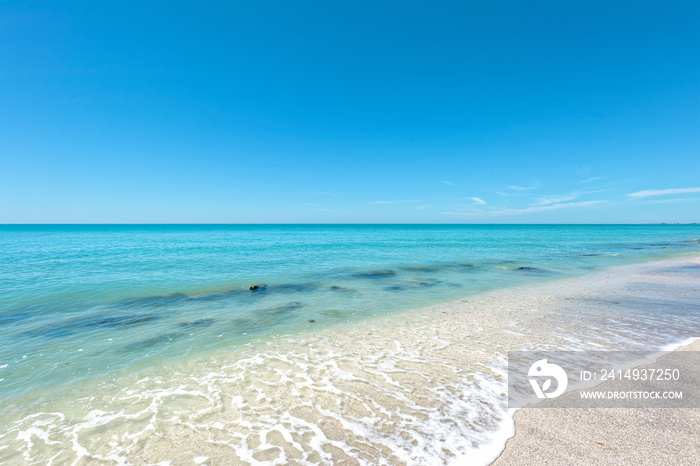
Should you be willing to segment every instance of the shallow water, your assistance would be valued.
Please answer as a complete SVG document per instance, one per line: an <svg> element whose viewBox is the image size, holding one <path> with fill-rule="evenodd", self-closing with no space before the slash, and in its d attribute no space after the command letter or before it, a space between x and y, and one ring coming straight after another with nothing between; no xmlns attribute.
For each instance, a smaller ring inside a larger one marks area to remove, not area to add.
<svg viewBox="0 0 700 466"><path fill-rule="evenodd" d="M679 285L695 276L698 264L687 261L637 285L628 284L586 296L583 288L571 306L560 300L554 310L540 295L529 309L523 297L507 298L513 286L549 282L616 265L680 255L699 250L697 226L480 226L458 227L408 226L334 226L134 227L3 227L0 231L0 328L3 344L0 354L0 390L7 403L0 416L7 434L0 436L0 460L89 458L108 462L185 462L206 457L217 463L357 460L370 464L451 461L492 457L510 420L502 398L506 349L535 347L633 349L648 345L660 347L698 334L698 298ZM501 288L500 297L478 305L480 291ZM473 307L467 312L452 302L466 297ZM405 312L443 302L443 307Z"/></svg>

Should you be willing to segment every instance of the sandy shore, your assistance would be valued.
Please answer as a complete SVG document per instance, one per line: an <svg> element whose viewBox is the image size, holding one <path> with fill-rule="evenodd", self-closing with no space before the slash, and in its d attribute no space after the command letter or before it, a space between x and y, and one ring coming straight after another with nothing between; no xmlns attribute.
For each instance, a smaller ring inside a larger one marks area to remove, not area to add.
<svg viewBox="0 0 700 466"><path fill-rule="evenodd" d="M507 403L507 351L539 349L551 350L646 351L700 335L700 255L601 269L586 275L496 290L410 312L373 318L308 333L288 335L107 379L12 410L0 411L0 463L107 464L385 464L390 465L489 464L501 451L514 429ZM589 410L524 409L516 415L517 433L498 462L521 464L696 464L698 411L594 409Z"/></svg>
<svg viewBox="0 0 700 466"><path fill-rule="evenodd" d="M526 408L518 411L515 416L516 435L509 440L503 453L493 464L501 466L510 465L556 465L569 464L602 465L657 465L700 464L700 408L673 409L573 408L540 409ZM694 377L684 383L686 390L699 390L698 380ZM700 351L699 340L676 351ZM600 385L599 389L611 389L616 382L609 381ZM561 397L575 400L578 393L572 392ZM657 362L647 367L654 367L662 364L664 357Z"/></svg>

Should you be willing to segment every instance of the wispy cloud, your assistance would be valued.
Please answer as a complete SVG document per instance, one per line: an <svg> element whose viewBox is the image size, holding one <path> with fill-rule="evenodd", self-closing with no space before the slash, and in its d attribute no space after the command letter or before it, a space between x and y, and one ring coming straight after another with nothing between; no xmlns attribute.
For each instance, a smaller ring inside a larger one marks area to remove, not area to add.
<svg viewBox="0 0 700 466"><path fill-rule="evenodd" d="M692 188L673 188L669 189L657 190L652 189L644 190L628 194L629 197L637 198L642 197L656 196L673 194L690 193L700 192L700 187L694 187Z"/></svg>
<svg viewBox="0 0 700 466"><path fill-rule="evenodd" d="M373 204L390 204L409 203L420 203L424 201L418 200L380 200L378 201L374 201Z"/></svg>
<svg viewBox="0 0 700 466"><path fill-rule="evenodd" d="M568 201L576 199L578 196L578 194L571 194L569 195L560 196L545 198L537 198L535 205L540 206L562 203Z"/></svg>
<svg viewBox="0 0 700 466"><path fill-rule="evenodd" d="M696 202L700 201L700 198L683 198L661 199L656 199L644 201L635 202L635 205L648 204L662 204L673 203L692 202Z"/></svg>
<svg viewBox="0 0 700 466"><path fill-rule="evenodd" d="M591 177L578 182L582 184L589 183L603 179L603 177Z"/></svg>
<svg viewBox="0 0 700 466"><path fill-rule="evenodd" d="M421 210L425 209L429 207L428 205L421 205L423 206L419 206L415 207L415 210Z"/></svg>
<svg viewBox="0 0 700 466"><path fill-rule="evenodd" d="M455 183L449 182L451 181L444 180L440 180L440 183L447 184L445 185L455 186Z"/></svg>
<svg viewBox="0 0 700 466"><path fill-rule="evenodd" d="M470 199L474 201L476 203L480 205L484 205L488 203L487 202L480 198L476 197L471 197Z"/></svg>
<svg viewBox="0 0 700 466"><path fill-rule="evenodd" d="M536 186L531 186L523 187L519 186L509 185L508 188L513 190L520 191L527 190L531 190L536 188Z"/></svg>
<svg viewBox="0 0 700 466"><path fill-rule="evenodd" d="M558 210L591 206L607 202L604 200L595 200L593 201L587 201L568 203L562 203L543 206L535 206L519 209L512 209L508 208L482 211L476 212L442 212L442 214L455 216L476 217L492 217L517 215Z"/></svg>

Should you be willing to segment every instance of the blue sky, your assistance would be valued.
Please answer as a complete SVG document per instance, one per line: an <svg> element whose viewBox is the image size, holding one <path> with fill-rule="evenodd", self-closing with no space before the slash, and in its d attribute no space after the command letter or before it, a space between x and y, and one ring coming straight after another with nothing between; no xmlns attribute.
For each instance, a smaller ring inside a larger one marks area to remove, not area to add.
<svg viewBox="0 0 700 466"><path fill-rule="evenodd" d="M665 1L455 2L380 1L282 2L4 2L0 3L0 223L591 223L700 222L700 2Z"/></svg>

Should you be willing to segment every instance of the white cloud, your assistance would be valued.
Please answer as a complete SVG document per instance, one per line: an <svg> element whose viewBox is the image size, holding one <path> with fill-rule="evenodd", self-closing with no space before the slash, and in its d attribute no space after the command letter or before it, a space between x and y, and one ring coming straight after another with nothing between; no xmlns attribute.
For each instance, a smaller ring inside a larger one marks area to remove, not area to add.
<svg viewBox="0 0 700 466"><path fill-rule="evenodd" d="M670 199L658 199L636 202L635 205L648 204L663 204L672 203L691 202L695 202L700 201L700 198L674 198Z"/></svg>
<svg viewBox="0 0 700 466"><path fill-rule="evenodd" d="M603 179L603 177L590 177L592 178L588 178L581 181L579 183L583 184L585 183L589 183Z"/></svg>
<svg viewBox="0 0 700 466"><path fill-rule="evenodd" d="M700 192L700 187L694 187L692 188L677 188L658 190L651 189L647 190L644 190L628 194L629 197L637 198L638 197L644 197L674 194L689 193Z"/></svg>
<svg viewBox="0 0 700 466"><path fill-rule="evenodd" d="M470 199L474 201L476 203L480 205L484 205L488 203L487 202L480 198L476 197L471 197Z"/></svg>
<svg viewBox="0 0 700 466"><path fill-rule="evenodd" d="M455 186L455 183L453 183L449 181L445 180L441 180L440 183L447 184L445 185Z"/></svg>
<svg viewBox="0 0 700 466"><path fill-rule="evenodd" d="M428 205L425 205L421 206L415 207L415 210L421 210L425 209L429 207Z"/></svg>
<svg viewBox="0 0 700 466"><path fill-rule="evenodd" d="M533 206L521 209L513 209L507 208L476 212L443 212L441 214L458 216L479 217L492 217L517 215L541 212L564 209L571 208L591 206L603 203L608 201L602 200L597 200L593 201L587 201L555 204L543 206Z"/></svg>
<svg viewBox="0 0 700 466"><path fill-rule="evenodd" d="M510 189L520 191L525 190L529 190L534 189L537 187L535 186L524 187L518 186L508 185L510 186L506 186Z"/></svg>
<svg viewBox="0 0 700 466"><path fill-rule="evenodd" d="M540 206L552 204L556 204L572 200L577 198L579 196L576 194L572 194L570 195L560 196L548 198L537 198L537 201L535 205L540 205Z"/></svg>

